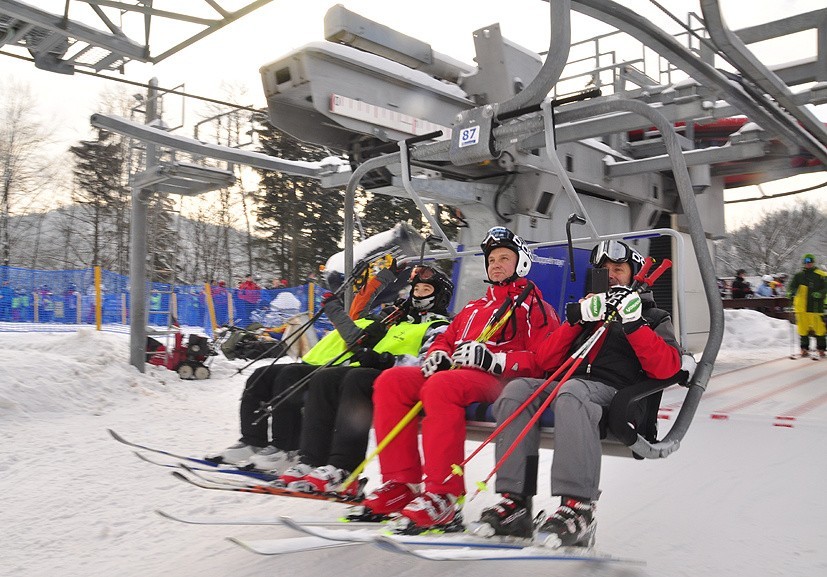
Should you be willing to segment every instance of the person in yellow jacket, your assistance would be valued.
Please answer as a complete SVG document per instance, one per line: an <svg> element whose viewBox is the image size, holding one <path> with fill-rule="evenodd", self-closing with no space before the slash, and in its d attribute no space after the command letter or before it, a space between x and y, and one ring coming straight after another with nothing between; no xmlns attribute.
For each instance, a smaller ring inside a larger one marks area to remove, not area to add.
<svg viewBox="0 0 827 577"><path fill-rule="evenodd" d="M825 297L827 297L827 273L815 267L815 256L809 252L802 257L803 269L796 273L788 285L787 296L793 300L793 307L796 317L797 327L800 338L801 354L806 358L810 353L810 333L815 335L818 358L824 358L827 353L827 330L823 317L825 306Z"/></svg>
<svg viewBox="0 0 827 577"><path fill-rule="evenodd" d="M312 399L317 381L344 383L346 379L371 382L381 371L407 359L417 362L423 343L432 340L437 329L442 330L448 324L447 309L454 287L445 275L427 267L416 267L427 268L435 273L427 279L418 274L411 281L410 295L408 299L382 312L379 318L370 316L353 320L345 313L341 301L329 292L322 301L323 308L336 329L321 340L298 363L276 364L259 368L248 378L240 403L240 422L241 436L238 442L217 454L206 457L211 461L252 467L261 470L279 473L298 462L305 403L308 393ZM262 404L283 393L300 380L313 374L306 387L277 404L267 419L259 419ZM376 275L382 280L373 293L378 295L384 286L391 283L401 274L408 274L394 264ZM366 432L371 428L368 417Z"/></svg>

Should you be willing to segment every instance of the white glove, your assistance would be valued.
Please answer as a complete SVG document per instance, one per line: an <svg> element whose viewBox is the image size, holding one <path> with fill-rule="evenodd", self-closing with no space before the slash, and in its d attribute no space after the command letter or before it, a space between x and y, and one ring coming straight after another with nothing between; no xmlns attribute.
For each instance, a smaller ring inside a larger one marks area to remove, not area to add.
<svg viewBox="0 0 827 577"><path fill-rule="evenodd" d="M623 297L617 306L617 311L622 320L623 324L634 322L640 320L642 312L642 302L640 296L637 292L631 292Z"/></svg>
<svg viewBox="0 0 827 577"><path fill-rule="evenodd" d="M597 293L588 298L584 299L580 304L581 320L588 322L592 322L601 320L604 318L606 310L606 293Z"/></svg>
<svg viewBox="0 0 827 577"><path fill-rule="evenodd" d="M450 369L452 365L451 360L447 353L441 350L437 350L427 356L422 365L421 369L423 376L427 378L439 371Z"/></svg>
<svg viewBox="0 0 827 577"><path fill-rule="evenodd" d="M492 353L484 344L476 342L466 342L458 346L453 354L452 359L455 365L460 366L478 368L496 375L501 375L504 371L506 360L506 353L502 352L498 353Z"/></svg>

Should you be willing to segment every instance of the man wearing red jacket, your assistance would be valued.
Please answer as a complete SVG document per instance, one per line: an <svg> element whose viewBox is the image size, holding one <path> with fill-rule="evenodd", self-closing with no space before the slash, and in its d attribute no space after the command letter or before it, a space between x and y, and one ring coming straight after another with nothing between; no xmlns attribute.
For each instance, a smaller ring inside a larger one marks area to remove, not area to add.
<svg viewBox="0 0 827 577"><path fill-rule="evenodd" d="M400 512L416 526L423 528L448 525L455 520L458 502L465 492L463 478L456 476L445 482L453 464L463 460L465 436L465 406L478 401L492 402L499 394L507 380L522 376L537 376L540 372L533 351L560 324L556 313L535 287L499 331L484 343L476 341L494 314L507 299L514 302L529 282L524 278L531 266L531 254L523 240L504 227L494 227L488 233L482 245L490 287L483 298L470 302L451 322L444 333L437 337L421 367L400 367L388 369L379 376L374 385L374 425L377 439L383 439L418 401L422 401L425 414L422 423L423 463L418 450L418 423L414 419L379 455L384 484L364 501L365 508L378 516Z"/></svg>
<svg viewBox="0 0 827 577"><path fill-rule="evenodd" d="M620 322L612 322L568 381L564 383L552 405L554 411L555 447L551 472L552 495L561 496L561 507L538 528L547 536L546 546L589 546L593 540L595 503L599 496L601 452L599 423L603 407L607 407L618 390L633 385L642 378L665 379L674 376L681 368L680 351L669 314L657 308L649 292L639 293L630 290L633 278L644 263L643 256L624 243L612 240L600 242L592 251L590 261L594 268L608 268L610 293L591 295L577 303L567 303L565 323L537 348L536 361L543 370L553 372L603 323L608 311L616 308ZM536 491L536 476L540 432L535 426L497 472L496 490L503 498L500 503L483 511L480 519L481 533L527 537L533 534L531 500ZM543 379L518 379L510 382L493 406L498 422L503 422L543 383ZM498 462L549 395L545 392L516 417L497 439L496 450ZM557 383L550 383L545 390L551 392Z"/></svg>

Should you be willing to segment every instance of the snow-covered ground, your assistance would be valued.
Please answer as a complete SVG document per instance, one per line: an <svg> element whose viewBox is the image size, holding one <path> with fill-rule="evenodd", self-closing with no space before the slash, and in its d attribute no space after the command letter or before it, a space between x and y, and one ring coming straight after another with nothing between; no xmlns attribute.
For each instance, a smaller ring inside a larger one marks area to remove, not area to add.
<svg viewBox="0 0 827 577"><path fill-rule="evenodd" d="M170 371L151 366L143 376L128 364L128 335L81 330L72 334L0 333L0 575L35 577L158 576L397 575L499 575L506 571L513 574L678 576L807 577L827 574L827 500L823 498L827 466L827 362L787 359L794 345L789 325L751 311L727 311L727 331L715 375L680 450L665 460L649 461L605 457L599 513L598 545L603 551L647 560L645 568L598 567L559 563L551 567L535 562L448 562L415 561L365 545L272 557L256 556L223 539L228 536L255 539L297 536L283 527L232 527L184 525L160 518L153 511L158 508L181 514L336 516L342 505L255 495L213 492L186 485L172 478L169 470L142 462L106 433L111 427L130 439L198 456L236 440L238 399L244 378L233 375L240 364L216 358L210 381L183 381ZM469 466L469 480L481 479L494 462L490 452L484 452ZM549 454L542 455L539 506L553 506L547 495ZM465 506L470 520L497 497L487 492ZM664 397L664 418L680 405L681 389L675 388ZM368 468L372 487L379 481L375 465ZM776 416L790 416L780 427Z"/></svg>

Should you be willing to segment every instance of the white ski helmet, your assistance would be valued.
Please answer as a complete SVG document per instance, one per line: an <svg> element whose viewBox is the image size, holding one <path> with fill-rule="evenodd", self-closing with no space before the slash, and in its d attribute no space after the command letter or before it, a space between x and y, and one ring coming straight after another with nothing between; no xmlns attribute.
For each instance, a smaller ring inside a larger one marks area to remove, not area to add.
<svg viewBox="0 0 827 577"><path fill-rule="evenodd" d="M506 227L497 226L490 229L485 238L481 244L481 248L485 258L486 274L487 276L487 263L490 252L497 248L507 248L515 252L518 258L515 274L518 277L525 277L531 269L532 260L531 257L531 251L523 240Z"/></svg>
<svg viewBox="0 0 827 577"><path fill-rule="evenodd" d="M762 276L762 281L769 283L773 281L774 281L774 279L772 275L767 274Z"/></svg>

